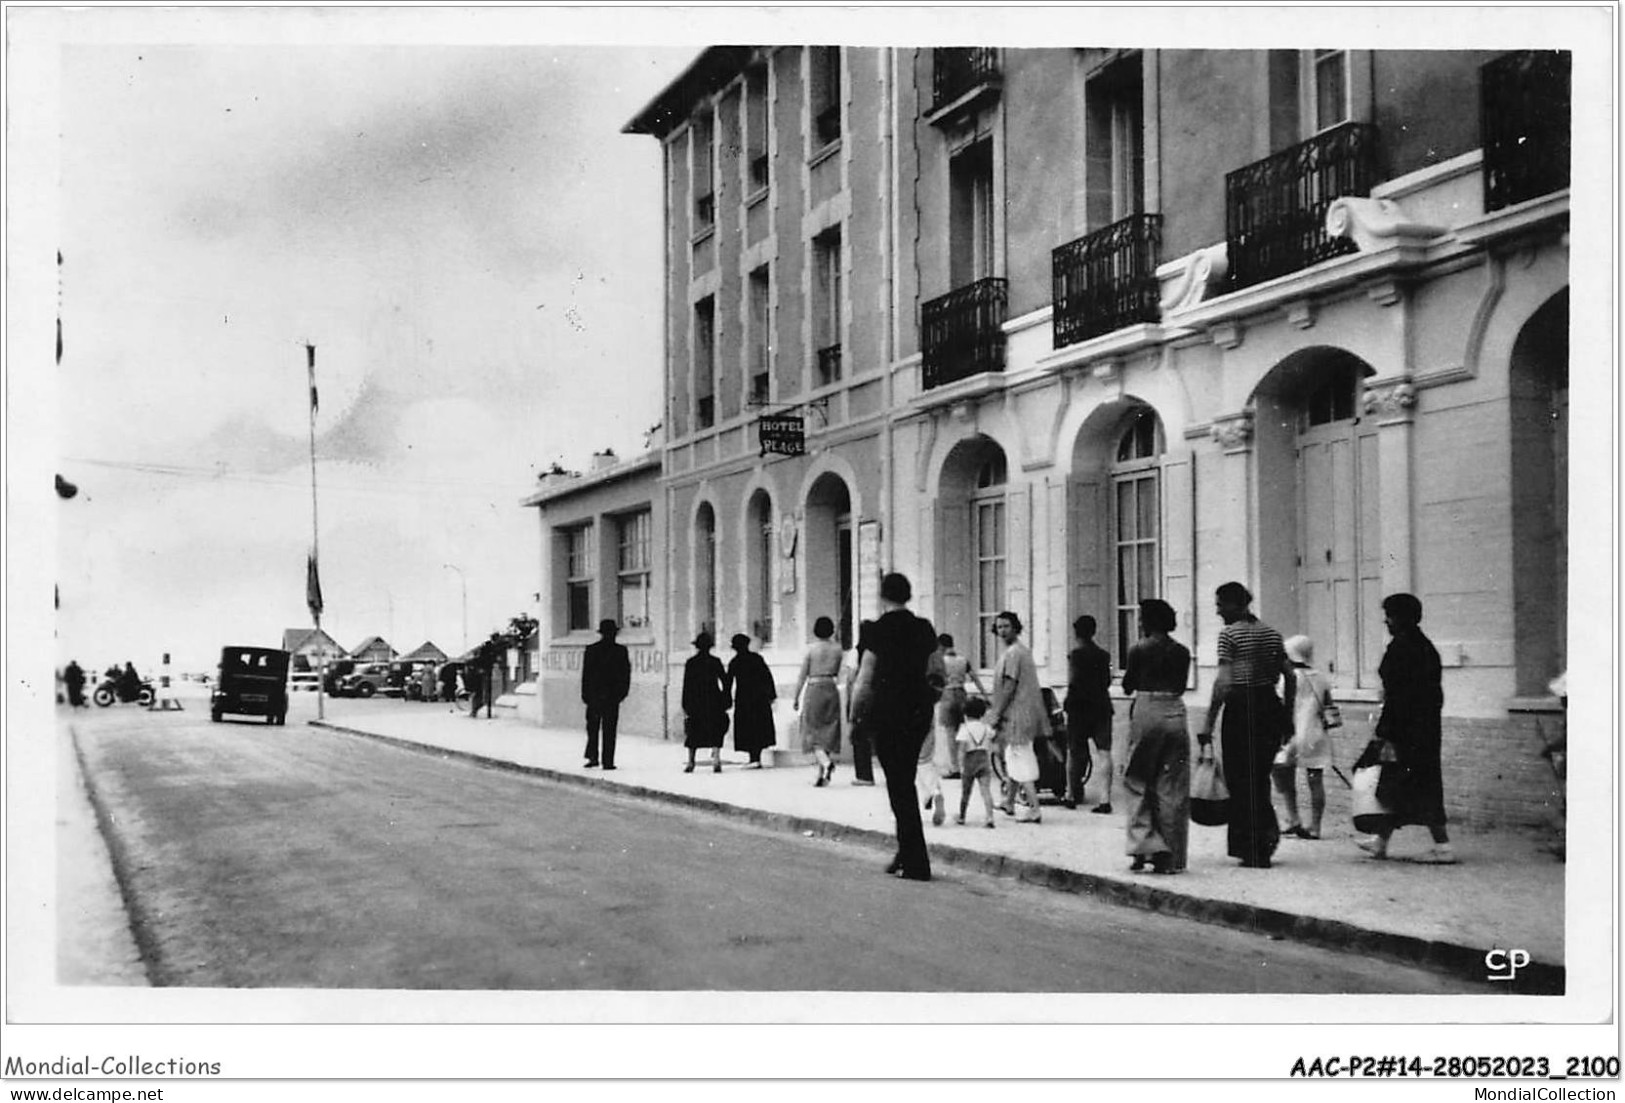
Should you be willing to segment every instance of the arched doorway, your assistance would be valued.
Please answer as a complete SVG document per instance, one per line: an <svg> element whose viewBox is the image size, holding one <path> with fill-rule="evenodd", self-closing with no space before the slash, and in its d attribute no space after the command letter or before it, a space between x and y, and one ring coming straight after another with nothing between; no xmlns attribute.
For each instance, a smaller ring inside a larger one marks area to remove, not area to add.
<svg viewBox="0 0 1625 1103"><path fill-rule="evenodd" d="M829 615L837 626L837 638L842 648L851 648L855 642L854 542L851 497L846 484L837 474L825 473L812 484L807 497L805 532L803 537L807 594L806 623L812 623L818 616Z"/></svg>
<svg viewBox="0 0 1625 1103"><path fill-rule="evenodd" d="M1314 641L1316 661L1339 689L1375 686L1383 642L1378 426L1361 409L1363 382L1375 371L1357 356L1336 347L1317 347L1296 352L1271 369L1254 393L1258 514L1259 610L1283 634L1304 633Z"/></svg>
<svg viewBox="0 0 1625 1103"><path fill-rule="evenodd" d="M709 502L701 504L696 514L694 533L694 609L697 629L716 636L717 616L717 565L716 514Z"/></svg>
<svg viewBox="0 0 1625 1103"><path fill-rule="evenodd" d="M1068 487L1068 575L1070 596L1067 623L1085 613L1096 618L1102 629L1098 642L1110 651L1119 670L1138 634L1138 602L1159 597L1175 607L1180 639L1193 642L1194 521L1191 455L1187 452L1169 455L1162 421L1152 406L1133 398L1107 403L1089 415L1074 445L1073 475Z"/></svg>
<svg viewBox="0 0 1625 1103"><path fill-rule="evenodd" d="M1546 696L1550 680L1566 668L1568 493L1568 290L1563 291L1546 302L1521 329L1512 350L1509 378L1512 486L1510 527L1512 532L1516 684L1518 696Z"/></svg>
<svg viewBox="0 0 1625 1103"><path fill-rule="evenodd" d="M745 528L744 532L746 617L750 634L763 644L771 644L774 638L775 610L774 577L776 534L771 499L767 491L758 489L751 496L745 512Z"/></svg>
<svg viewBox="0 0 1625 1103"><path fill-rule="evenodd" d="M1010 607L1010 559L1012 551L1012 518L1007 495L1008 467L1004 450L991 438L979 435L957 443L946 458L939 482L936 523L937 552L936 578L939 606L935 613L939 628L955 637L957 649L980 668L991 668L997 655L991 623L998 612Z"/></svg>

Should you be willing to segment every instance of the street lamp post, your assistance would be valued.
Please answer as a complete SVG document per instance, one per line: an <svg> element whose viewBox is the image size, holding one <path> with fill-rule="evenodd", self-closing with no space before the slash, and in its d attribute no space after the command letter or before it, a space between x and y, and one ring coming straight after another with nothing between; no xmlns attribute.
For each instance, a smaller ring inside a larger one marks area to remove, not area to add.
<svg viewBox="0 0 1625 1103"><path fill-rule="evenodd" d="M456 571L460 578L462 597L463 646L463 654L467 653L469 648L468 637L467 597L466 576L461 568L446 562L443 567Z"/></svg>

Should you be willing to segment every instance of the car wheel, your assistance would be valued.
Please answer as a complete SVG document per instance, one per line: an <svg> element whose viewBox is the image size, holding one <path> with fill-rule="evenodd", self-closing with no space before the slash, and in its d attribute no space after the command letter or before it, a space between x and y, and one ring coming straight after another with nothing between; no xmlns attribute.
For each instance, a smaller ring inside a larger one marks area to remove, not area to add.
<svg viewBox="0 0 1625 1103"><path fill-rule="evenodd" d="M110 707L114 701L114 694L112 690L104 685L96 689L93 694L93 699L96 705L100 707Z"/></svg>
<svg viewBox="0 0 1625 1103"><path fill-rule="evenodd" d="M376 688L370 683L362 683L357 689L358 695L363 698L369 698L375 694Z"/></svg>
<svg viewBox="0 0 1625 1103"><path fill-rule="evenodd" d="M155 699L155 693L153 689L149 687L143 687L137 697L137 702L144 707L150 707Z"/></svg>

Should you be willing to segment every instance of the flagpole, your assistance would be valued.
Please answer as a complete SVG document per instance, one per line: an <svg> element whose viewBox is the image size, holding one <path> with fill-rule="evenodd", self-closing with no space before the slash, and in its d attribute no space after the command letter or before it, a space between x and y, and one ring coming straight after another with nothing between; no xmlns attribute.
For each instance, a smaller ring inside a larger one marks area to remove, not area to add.
<svg viewBox="0 0 1625 1103"><path fill-rule="evenodd" d="M312 550L307 582L307 598L313 618L321 657L317 689L318 719L325 719L325 677L327 658L325 646L321 644L321 617L322 609L319 585L319 530L317 506L317 473L315 439L315 429L317 409L317 393L314 374L315 348L314 344L306 343L309 390L309 439L311 467L312 529Z"/></svg>

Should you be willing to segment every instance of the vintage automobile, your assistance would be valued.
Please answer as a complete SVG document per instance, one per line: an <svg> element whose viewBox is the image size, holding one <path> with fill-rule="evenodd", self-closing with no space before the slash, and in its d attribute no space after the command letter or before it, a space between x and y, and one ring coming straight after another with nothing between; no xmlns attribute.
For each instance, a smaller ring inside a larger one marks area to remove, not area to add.
<svg viewBox="0 0 1625 1103"><path fill-rule="evenodd" d="M333 696L349 696L367 698L389 691L390 663L366 663L357 665L353 671L340 677L333 692Z"/></svg>
<svg viewBox="0 0 1625 1103"><path fill-rule="evenodd" d="M288 675L291 656L286 650L246 646L227 646L222 649L217 676L211 695L211 721L220 722L224 714L264 716L269 724L285 725L288 706Z"/></svg>

